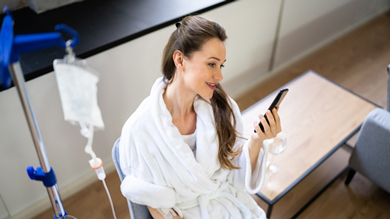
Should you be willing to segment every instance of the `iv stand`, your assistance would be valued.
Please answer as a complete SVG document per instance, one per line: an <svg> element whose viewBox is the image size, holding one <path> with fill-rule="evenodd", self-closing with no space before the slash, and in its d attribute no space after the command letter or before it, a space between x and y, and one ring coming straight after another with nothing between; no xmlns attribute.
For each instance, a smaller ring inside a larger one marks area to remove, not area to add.
<svg viewBox="0 0 390 219"><path fill-rule="evenodd" d="M4 11L7 14L4 18L0 34L0 58L1 62L0 71L0 78L3 84L4 88L9 88L11 84L11 77L17 89L35 147L41 167L38 167L35 171L33 167L27 167L27 173L32 180L42 181L47 190L48 194L54 213L54 218L67 218L67 214L62 203L54 171L50 166L43 143L39 129L27 91L25 84L24 76L19 61L19 54L48 47L55 46L59 46L65 49L66 45L62 38L61 34L58 32L39 34L34 34L13 36L13 22L11 13L5 6ZM55 29L57 31L61 30L67 32L73 36L72 44L69 46L74 47L78 42L78 34L76 32L65 25L57 25Z"/></svg>
<svg viewBox="0 0 390 219"><path fill-rule="evenodd" d="M28 94L26 89L25 82L20 64L21 63L17 62L13 64L12 63L10 71L12 78L17 89L22 105L32 137L39 160L42 169L44 173L50 173L51 169L45 150L43 142L40 133L39 129ZM51 204L56 217L58 218L62 216L66 215L61 199L57 184L50 187L46 187Z"/></svg>

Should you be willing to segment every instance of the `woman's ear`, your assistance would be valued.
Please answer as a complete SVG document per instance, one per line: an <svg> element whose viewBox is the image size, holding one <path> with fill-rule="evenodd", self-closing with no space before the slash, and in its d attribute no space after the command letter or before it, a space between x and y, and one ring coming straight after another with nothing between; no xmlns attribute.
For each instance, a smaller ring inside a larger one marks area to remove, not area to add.
<svg viewBox="0 0 390 219"><path fill-rule="evenodd" d="M175 64L176 68L182 71L184 71L184 68L183 63L184 57L183 53L179 50L176 50L173 55L173 60Z"/></svg>

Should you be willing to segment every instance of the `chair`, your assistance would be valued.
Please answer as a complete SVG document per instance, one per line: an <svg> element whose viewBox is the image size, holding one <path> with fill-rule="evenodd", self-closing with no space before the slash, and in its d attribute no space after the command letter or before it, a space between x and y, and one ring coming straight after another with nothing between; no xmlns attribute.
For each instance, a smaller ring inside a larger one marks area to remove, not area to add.
<svg viewBox="0 0 390 219"><path fill-rule="evenodd" d="M366 118L363 124L354 149L353 150L349 160L349 172L345 182L348 186L357 170L360 173L372 181L385 190L390 193L390 176L389 172L390 166L390 112L383 109L377 108L370 112ZM390 78L388 81L388 101L387 110L390 110ZM390 75L390 66L389 64L388 69Z"/></svg>
<svg viewBox="0 0 390 219"><path fill-rule="evenodd" d="M147 207L147 206L134 203L127 199L130 213L131 219L153 219ZM114 144L112 151L112 158L121 181L125 178L125 176L122 171L120 167L119 156L119 146L120 138L118 138Z"/></svg>

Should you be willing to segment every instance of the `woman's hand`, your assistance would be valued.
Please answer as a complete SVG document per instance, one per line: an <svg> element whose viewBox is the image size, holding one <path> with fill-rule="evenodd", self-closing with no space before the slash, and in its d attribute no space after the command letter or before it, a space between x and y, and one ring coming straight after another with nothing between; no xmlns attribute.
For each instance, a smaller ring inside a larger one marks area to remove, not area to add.
<svg viewBox="0 0 390 219"><path fill-rule="evenodd" d="M153 218L154 219L165 219L165 217L156 209L149 206L147 206L148 209L150 213ZM171 218L176 219L182 219L177 215L171 215L170 214Z"/></svg>
<svg viewBox="0 0 390 219"><path fill-rule="evenodd" d="M251 134L251 138L248 146L250 159L251 161L252 172L254 171L258 157L258 155L263 144L263 140L274 138L280 131L281 133L281 127L280 118L278 114L278 110L274 108L272 112L268 110L266 113L269 123L269 125L263 115L259 115L260 121L264 128L264 133L261 129L258 123L259 122L254 122L254 129L257 131Z"/></svg>
<svg viewBox="0 0 390 219"><path fill-rule="evenodd" d="M270 110L269 109L266 113L269 123L269 125L267 122L264 116L260 114L259 117L260 121L264 128L264 133L261 129L258 124L258 122L254 122L254 129L256 130L256 134L254 131L251 136L253 141L259 144L263 142L264 140L269 139L276 137L277 134L281 132L281 127L280 118L278 114L278 109L274 108L272 111L272 114Z"/></svg>

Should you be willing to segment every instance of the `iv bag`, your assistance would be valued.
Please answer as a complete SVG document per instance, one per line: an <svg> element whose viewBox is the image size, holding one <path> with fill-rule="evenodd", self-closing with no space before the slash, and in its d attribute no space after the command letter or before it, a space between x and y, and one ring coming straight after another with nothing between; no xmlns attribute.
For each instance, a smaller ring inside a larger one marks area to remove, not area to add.
<svg viewBox="0 0 390 219"><path fill-rule="evenodd" d="M97 72L87 66L85 60L74 58L70 61L66 59L58 59L54 60L53 65L56 77L65 120L75 125L79 123L84 123L92 125L99 129L103 129L104 125L99 107L97 103L97 83L99 80Z"/></svg>

